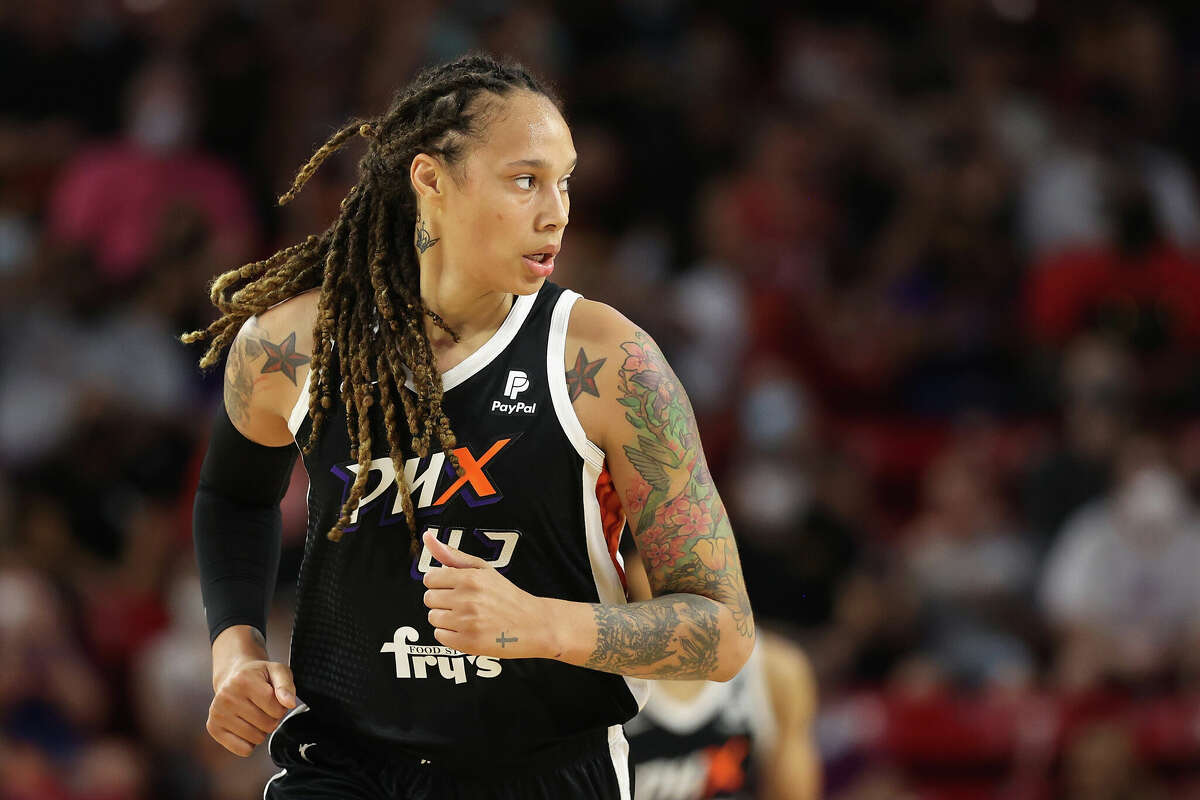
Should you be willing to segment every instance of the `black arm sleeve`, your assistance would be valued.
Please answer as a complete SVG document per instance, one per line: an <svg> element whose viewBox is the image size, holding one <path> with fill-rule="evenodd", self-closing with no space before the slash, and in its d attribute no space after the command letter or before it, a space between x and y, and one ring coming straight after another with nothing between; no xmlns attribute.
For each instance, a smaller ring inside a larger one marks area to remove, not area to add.
<svg viewBox="0 0 1200 800"><path fill-rule="evenodd" d="M267 613L273 595L280 557L281 529L280 502L286 492L297 456L296 446L268 447L250 441L232 425L223 403L218 408L206 456L203 463L193 511L193 534L203 598L211 642L227 627L238 624L252 625L265 635Z"/></svg>

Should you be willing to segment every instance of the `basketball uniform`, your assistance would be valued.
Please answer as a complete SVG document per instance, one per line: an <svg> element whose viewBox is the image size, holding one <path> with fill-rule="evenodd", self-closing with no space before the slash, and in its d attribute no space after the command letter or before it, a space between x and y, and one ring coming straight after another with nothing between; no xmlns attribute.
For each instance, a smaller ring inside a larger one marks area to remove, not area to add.
<svg viewBox="0 0 1200 800"><path fill-rule="evenodd" d="M774 740L775 730L762 662L761 647L756 647L743 669L728 683L706 682L699 694L688 700L679 700L661 691L653 691L641 712L624 727L630 745L635 781L635 800L710 800L716 798L744 800L754 797L756 773Z"/></svg>
<svg viewBox="0 0 1200 800"><path fill-rule="evenodd" d="M344 405L339 401L326 420L312 454L303 458L309 478L309 525L298 583L290 662L301 706L280 724L268 748L282 771L267 787L266 797L317 796L279 791L291 782L286 771L307 772L323 758L359 763L359 772L382 775L364 796L495 797L484 788L543 773L548 765L570 764L575 773L557 788L523 785L519 795L629 798L628 749L621 727L645 701L647 682L544 659L512 659L467 655L436 642L423 600L423 575L438 564L424 548L413 557L380 408L371 407L373 458L365 492L340 543L326 539L359 468L349 453ZM572 407L565 380L564 349L569 314L579 295L547 282L536 294L517 297L504 323L483 346L444 374L444 408L457 441L455 451L465 474L459 478L443 451L421 458L407 449L411 435L402 431L404 470L418 518L417 536L432 529L440 540L486 560L519 587L535 595L592 603L625 603L624 578L616 545L624 520L601 450L588 440ZM307 383L288 422L298 442L305 443L311 432ZM341 780L328 770L303 785ZM334 784L328 796L357 796ZM410 792L392 795L389 781Z"/></svg>

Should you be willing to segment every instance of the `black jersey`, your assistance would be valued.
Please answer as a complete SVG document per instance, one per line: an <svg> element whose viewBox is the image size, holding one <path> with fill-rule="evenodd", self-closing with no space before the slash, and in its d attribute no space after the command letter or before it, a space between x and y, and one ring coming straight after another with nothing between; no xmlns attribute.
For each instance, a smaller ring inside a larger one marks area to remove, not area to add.
<svg viewBox="0 0 1200 800"><path fill-rule="evenodd" d="M545 659L506 659L467 655L436 642L423 600L423 574L438 563L423 549L413 558L381 413L372 406L374 455L365 492L340 543L327 539L359 467L349 454L344 403L325 422L318 444L304 461L309 477L309 524L300 575L290 660L299 697L323 720L386 745L437 759L474 759L481 763L523 758L559 739L588 730L619 725L636 713L646 694L645 682ZM579 295L546 282L537 294L517 297L504 323L482 347L444 374L444 408L458 443L455 451L465 474L459 478L443 451L421 458L406 449L403 462L418 520L417 537L431 528L442 541L487 560L519 587L535 595L585 602L625 603L627 597L616 544L624 520L600 449L588 440L571 404L565 380L564 351L569 311ZM291 416L290 427L300 443L311 433L306 387Z"/></svg>
<svg viewBox="0 0 1200 800"><path fill-rule="evenodd" d="M740 672L728 682L707 682L698 694L685 702L661 691L653 691L639 714L625 726L634 772L634 800L747 800L754 796L756 778L764 754L773 743L776 732L761 661L761 648L756 648Z"/></svg>

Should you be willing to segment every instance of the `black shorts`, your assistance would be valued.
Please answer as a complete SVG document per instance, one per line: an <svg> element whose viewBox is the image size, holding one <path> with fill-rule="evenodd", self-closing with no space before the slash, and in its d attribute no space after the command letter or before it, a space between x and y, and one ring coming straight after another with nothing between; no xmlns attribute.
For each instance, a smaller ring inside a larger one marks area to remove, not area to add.
<svg viewBox="0 0 1200 800"><path fill-rule="evenodd" d="M620 725L594 731L560 742L528 763L478 772L462 772L462 764L441 764L404 753L393 753L385 758L345 732L332 732L302 703L282 720L268 742L269 755L281 771L269 780L263 794L264 800L562 800L632 800L627 743Z"/></svg>

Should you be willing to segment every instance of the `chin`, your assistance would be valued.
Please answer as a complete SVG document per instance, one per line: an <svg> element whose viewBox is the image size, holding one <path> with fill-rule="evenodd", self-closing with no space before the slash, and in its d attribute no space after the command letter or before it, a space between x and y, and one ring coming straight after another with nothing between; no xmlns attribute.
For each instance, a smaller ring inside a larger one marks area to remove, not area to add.
<svg viewBox="0 0 1200 800"><path fill-rule="evenodd" d="M537 293L548 278L539 276L525 275L517 283L511 291L515 294L522 295L528 295Z"/></svg>

